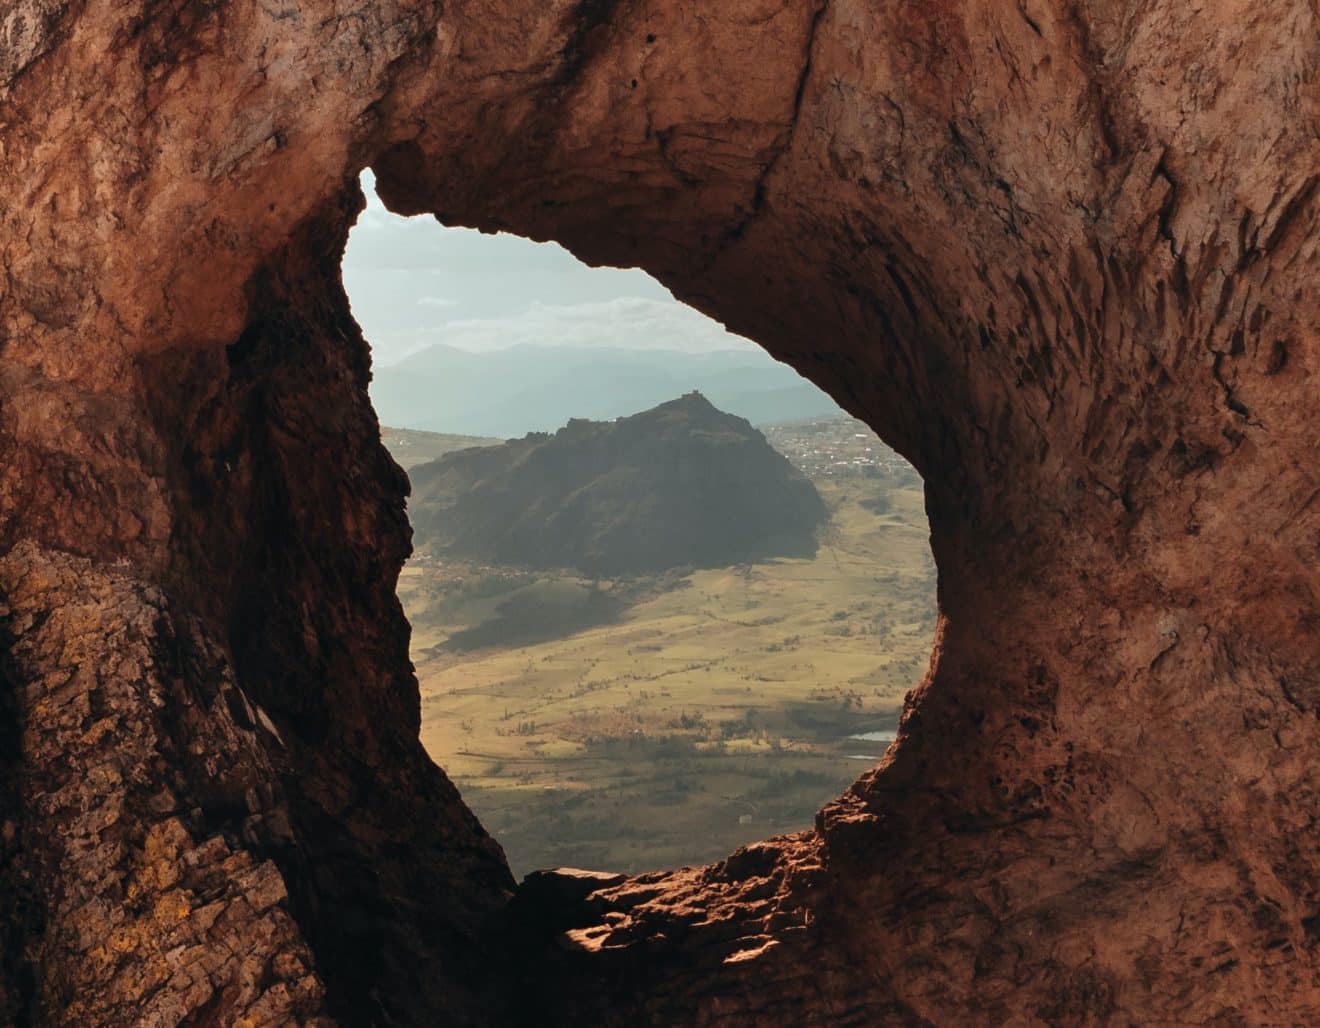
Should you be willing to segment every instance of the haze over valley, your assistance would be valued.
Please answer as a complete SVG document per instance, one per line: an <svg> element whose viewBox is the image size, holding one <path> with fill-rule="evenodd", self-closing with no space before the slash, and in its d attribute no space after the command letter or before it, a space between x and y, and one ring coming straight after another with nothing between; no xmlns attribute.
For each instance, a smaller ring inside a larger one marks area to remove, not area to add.
<svg viewBox="0 0 1320 1028"><path fill-rule="evenodd" d="M375 367L371 395L382 422L390 427L506 438L536 431L556 431L572 418L611 419L636 413L695 389L720 409L756 424L840 414L838 406L815 386L762 351L720 350L704 352L543 344L474 352L437 344L393 364Z"/></svg>

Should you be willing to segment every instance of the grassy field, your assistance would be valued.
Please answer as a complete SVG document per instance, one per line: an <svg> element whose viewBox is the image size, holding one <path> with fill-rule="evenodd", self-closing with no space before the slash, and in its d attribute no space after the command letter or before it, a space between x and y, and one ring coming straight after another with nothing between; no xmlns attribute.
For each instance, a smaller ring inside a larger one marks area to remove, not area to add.
<svg viewBox="0 0 1320 1028"><path fill-rule="evenodd" d="M905 694L926 671L934 625L934 577L920 488L860 475L816 482L833 515L816 557L627 580L593 580L426 560L410 562L400 582L400 595L414 627L413 656L422 685L423 742L503 846L516 873L560 865L631 871L716 860L742 843L810 825L819 805L836 795L883 751Z"/></svg>
<svg viewBox="0 0 1320 1028"><path fill-rule="evenodd" d="M397 462L406 470L423 463L431 461L451 452L471 447L495 445L504 440L488 437L437 433L423 431L382 427L381 432L383 441Z"/></svg>

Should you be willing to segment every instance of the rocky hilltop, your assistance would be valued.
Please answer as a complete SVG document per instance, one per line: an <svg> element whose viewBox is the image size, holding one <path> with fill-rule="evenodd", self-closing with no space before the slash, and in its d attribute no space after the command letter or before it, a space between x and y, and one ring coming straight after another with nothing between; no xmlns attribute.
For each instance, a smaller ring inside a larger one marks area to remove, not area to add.
<svg viewBox="0 0 1320 1028"><path fill-rule="evenodd" d="M696 392L610 423L574 419L554 434L534 434L497 446L461 450L410 470L413 492L409 507L416 545L421 549L497 563L547 568L573 568L585 573L609 575L651 572L678 566L716 567L776 556L808 556L815 553L815 533L829 513L814 487L745 420L722 412Z"/></svg>
<svg viewBox="0 0 1320 1028"><path fill-rule="evenodd" d="M138 1024L1059 1025L1320 1024L1320 471L1320 176L1320 15L1313 0L1093 0L679 3L674 0L339 0L203 2L8 0L0 17L0 884L0 1023L99 1026ZM935 650L885 759L819 813L815 830L745 848L717 865L630 877L547 875L517 887L499 849L417 741L421 713L395 581L409 550L405 476L384 450L368 393L371 359L339 280L365 166L393 211L560 242L590 263L636 266L813 380L912 462L925 481L941 616Z"/></svg>

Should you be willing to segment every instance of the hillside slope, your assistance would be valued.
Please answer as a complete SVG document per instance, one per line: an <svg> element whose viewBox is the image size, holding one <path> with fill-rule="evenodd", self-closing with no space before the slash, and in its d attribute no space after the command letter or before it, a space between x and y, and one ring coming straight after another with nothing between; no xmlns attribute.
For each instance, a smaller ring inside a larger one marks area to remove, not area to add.
<svg viewBox="0 0 1320 1028"><path fill-rule="evenodd" d="M722 566L768 556L805 556L815 553L815 530L827 518L827 509L813 486L746 421L720 411L696 392L610 424L574 419L553 435L535 434L497 446L459 451L412 469L413 497L409 508L419 549L500 563L539 567L572 567L595 575L654 571L675 566Z"/></svg>

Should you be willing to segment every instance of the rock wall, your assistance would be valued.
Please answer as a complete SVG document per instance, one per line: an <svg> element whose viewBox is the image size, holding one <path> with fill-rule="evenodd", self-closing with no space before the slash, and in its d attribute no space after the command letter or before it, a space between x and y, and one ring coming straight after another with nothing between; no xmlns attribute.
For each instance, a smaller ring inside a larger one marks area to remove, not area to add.
<svg viewBox="0 0 1320 1028"><path fill-rule="evenodd" d="M15 845L6 870L6 914L14 918L22 972L5 995L4 1022L175 1024L219 1015L261 1024L318 1023L324 991L301 931L286 909L287 885L273 861L252 856L291 843L287 799L271 787L277 779L262 742L279 738L266 713L249 701L199 624L175 625L160 593L124 572L22 543L5 556L7 660L13 681L21 760L10 784L20 810L4 827Z"/></svg>
<svg viewBox="0 0 1320 1028"><path fill-rule="evenodd" d="M1314 841L1320 723L1316 383L1320 193L1320 14L1305 0L1187 5L1172 0L732 3L708 9L666 0L379 2L16 0L0 27L0 593L3 597L0 724L0 1020L57 1024L400 1023L903 1024L1310 1023L1320 1019L1320 849ZM401 474L385 456L365 393L369 359L337 277L364 165L394 210L561 241L589 261L641 264L685 298L800 368L909 457L925 477L942 608L939 643L890 753L802 834L743 850L719 865L621 880L544 875L516 893L500 853L417 743L417 694L393 583L408 547Z"/></svg>

